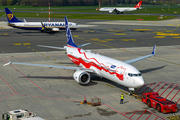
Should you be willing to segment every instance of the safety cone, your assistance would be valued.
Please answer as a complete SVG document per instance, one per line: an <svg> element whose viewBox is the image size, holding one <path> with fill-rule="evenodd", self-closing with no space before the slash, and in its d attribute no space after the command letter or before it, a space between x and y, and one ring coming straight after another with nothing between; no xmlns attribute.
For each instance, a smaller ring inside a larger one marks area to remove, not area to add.
<svg viewBox="0 0 180 120"><path fill-rule="evenodd" d="M84 98L83 104L87 104L86 97L85 95Z"/></svg>

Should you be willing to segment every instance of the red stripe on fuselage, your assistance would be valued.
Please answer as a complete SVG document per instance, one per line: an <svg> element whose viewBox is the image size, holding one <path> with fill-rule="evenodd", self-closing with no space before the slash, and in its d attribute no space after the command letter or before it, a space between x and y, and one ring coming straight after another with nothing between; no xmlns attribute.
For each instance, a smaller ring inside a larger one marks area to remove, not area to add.
<svg viewBox="0 0 180 120"><path fill-rule="evenodd" d="M123 68L123 66L117 67L115 71L117 72L112 72L108 69L111 69L109 67L104 65L103 63L99 63L95 58L87 58L86 53L84 52L79 51L82 49L79 48L77 49L79 53L84 55L87 60L93 59L94 60L98 63L97 64L94 62L86 62L81 58L77 58L73 56L68 54L68 56L71 60L72 62L78 65L82 64L84 67L90 69L91 66L92 68L92 66L96 68L101 71L101 70L105 70L103 71L107 72L112 75L113 74L115 74L117 77L118 78L122 81L124 80L124 75L126 68ZM118 74L118 69L120 69L124 70L123 74ZM105 67L100 66L102 65Z"/></svg>

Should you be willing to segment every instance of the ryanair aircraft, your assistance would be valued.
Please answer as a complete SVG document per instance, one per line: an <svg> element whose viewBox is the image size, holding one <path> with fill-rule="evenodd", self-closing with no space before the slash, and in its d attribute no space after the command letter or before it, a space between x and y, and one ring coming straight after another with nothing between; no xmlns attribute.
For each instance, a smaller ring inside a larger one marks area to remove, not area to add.
<svg viewBox="0 0 180 120"><path fill-rule="evenodd" d="M58 32L60 30L65 30L65 22L27 22L26 20L22 21L17 19L13 13L7 8L5 8L6 16L7 14L8 26L10 26L16 28L28 30L40 30L42 32ZM69 22L69 24L68 24L71 30L75 30L79 28L79 25L78 24L73 22Z"/></svg>

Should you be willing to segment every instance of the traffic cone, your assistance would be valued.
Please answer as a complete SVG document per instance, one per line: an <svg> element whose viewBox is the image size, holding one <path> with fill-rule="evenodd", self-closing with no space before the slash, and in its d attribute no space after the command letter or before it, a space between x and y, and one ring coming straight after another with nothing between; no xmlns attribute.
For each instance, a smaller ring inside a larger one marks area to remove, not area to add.
<svg viewBox="0 0 180 120"><path fill-rule="evenodd" d="M84 98L83 104L87 104L86 97L85 95Z"/></svg>

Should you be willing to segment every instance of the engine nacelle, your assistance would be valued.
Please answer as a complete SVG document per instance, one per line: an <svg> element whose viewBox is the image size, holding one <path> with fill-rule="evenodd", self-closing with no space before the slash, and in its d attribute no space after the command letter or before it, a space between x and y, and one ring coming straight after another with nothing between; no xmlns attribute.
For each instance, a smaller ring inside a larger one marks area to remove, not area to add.
<svg viewBox="0 0 180 120"><path fill-rule="evenodd" d="M81 84L88 84L90 81L90 74L85 71L81 70L77 70L74 74L73 76L76 81Z"/></svg>
<svg viewBox="0 0 180 120"><path fill-rule="evenodd" d="M109 11L109 13L112 13L114 11Z"/></svg>
<svg viewBox="0 0 180 120"><path fill-rule="evenodd" d="M59 32L59 28L52 28L52 31L55 32Z"/></svg>

